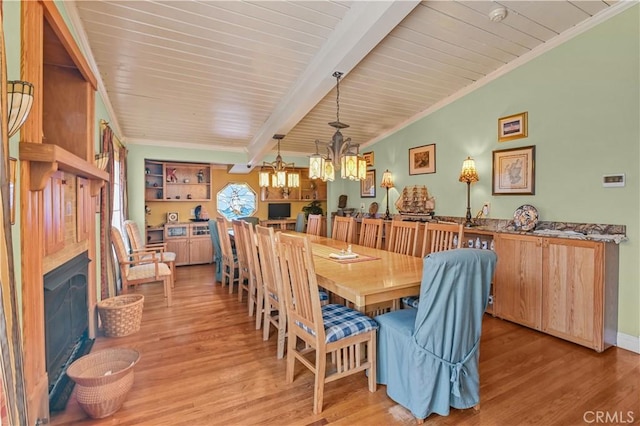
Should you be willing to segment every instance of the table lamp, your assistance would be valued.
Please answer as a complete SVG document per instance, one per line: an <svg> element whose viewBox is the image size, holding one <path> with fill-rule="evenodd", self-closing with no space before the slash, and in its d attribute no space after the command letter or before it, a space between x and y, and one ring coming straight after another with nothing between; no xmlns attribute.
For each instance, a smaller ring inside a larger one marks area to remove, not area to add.
<svg viewBox="0 0 640 426"><path fill-rule="evenodd" d="M389 210L389 189L394 187L391 172L387 169L383 174L381 185L382 188L386 188L387 197L386 198L386 210L384 220L390 220L391 218Z"/></svg>
<svg viewBox="0 0 640 426"><path fill-rule="evenodd" d="M479 181L479 179L474 161L471 157L467 157L467 158L463 163L462 168L459 179L460 182L465 182L467 185L467 201L466 220L464 224L465 227L471 227L474 225L471 219L470 198L470 183Z"/></svg>

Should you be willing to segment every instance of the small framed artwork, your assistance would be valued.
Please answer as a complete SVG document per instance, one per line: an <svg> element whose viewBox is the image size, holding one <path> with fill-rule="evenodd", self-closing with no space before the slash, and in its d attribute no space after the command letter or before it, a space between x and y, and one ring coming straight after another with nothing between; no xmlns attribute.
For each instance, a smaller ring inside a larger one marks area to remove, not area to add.
<svg viewBox="0 0 640 426"><path fill-rule="evenodd" d="M521 113L504 117L498 119L498 142L504 142L529 136L528 135L528 112L523 112Z"/></svg>
<svg viewBox="0 0 640 426"><path fill-rule="evenodd" d="M178 222L179 218L179 216L177 212L168 212L167 215L167 222Z"/></svg>
<svg viewBox="0 0 640 426"><path fill-rule="evenodd" d="M493 195L535 195L535 145L519 148L493 151L492 190Z"/></svg>
<svg viewBox="0 0 640 426"><path fill-rule="evenodd" d="M373 167L374 165L374 152L365 152L367 153L363 153L362 155L366 162L366 166L369 167Z"/></svg>
<svg viewBox="0 0 640 426"><path fill-rule="evenodd" d="M376 194L376 183L375 170L368 170L366 173L366 178L361 181L361 191L360 196L363 198L375 198Z"/></svg>
<svg viewBox="0 0 640 426"><path fill-rule="evenodd" d="M436 169L435 144L430 144L409 149L409 174L412 175L436 173Z"/></svg>

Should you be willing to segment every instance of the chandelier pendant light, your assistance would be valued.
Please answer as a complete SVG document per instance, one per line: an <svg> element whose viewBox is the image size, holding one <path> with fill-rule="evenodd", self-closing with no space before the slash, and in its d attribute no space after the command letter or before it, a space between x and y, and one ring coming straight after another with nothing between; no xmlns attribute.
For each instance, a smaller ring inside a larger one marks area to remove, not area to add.
<svg viewBox="0 0 640 426"><path fill-rule="evenodd" d="M15 134L26 120L30 111L33 101L33 94L34 88L31 83L24 81L7 81L8 121L8 136L9 138Z"/></svg>
<svg viewBox="0 0 640 426"><path fill-rule="evenodd" d="M336 170L340 170L340 175L342 179L357 180L364 180L366 177L366 162L363 157L359 155L359 144L352 143L350 137L345 139L340 130L350 127L349 125L340 121L339 115L340 107L339 100L340 94L339 90L340 80L344 73L336 71L332 74L336 79L336 121L327 123L336 130L332 137L331 142L325 143L316 140L316 153L310 156L309 165L309 179L321 179L324 181L334 181ZM320 154L318 149L319 145L324 145L328 151L326 156Z"/></svg>
<svg viewBox="0 0 640 426"><path fill-rule="evenodd" d="M277 140L277 155L275 161L271 162L264 162L259 174L259 187L290 188L298 188L300 185L300 174L294 170L295 164L284 162L280 154L280 142L285 136L281 134L275 134L272 138Z"/></svg>

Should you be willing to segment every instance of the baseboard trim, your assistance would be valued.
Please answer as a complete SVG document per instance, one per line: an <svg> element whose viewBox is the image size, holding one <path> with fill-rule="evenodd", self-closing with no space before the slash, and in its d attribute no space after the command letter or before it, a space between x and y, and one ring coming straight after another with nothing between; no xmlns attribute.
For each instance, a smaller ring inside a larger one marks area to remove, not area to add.
<svg viewBox="0 0 640 426"><path fill-rule="evenodd" d="M621 333L617 333L617 347L634 352L640 354L640 336L633 336Z"/></svg>

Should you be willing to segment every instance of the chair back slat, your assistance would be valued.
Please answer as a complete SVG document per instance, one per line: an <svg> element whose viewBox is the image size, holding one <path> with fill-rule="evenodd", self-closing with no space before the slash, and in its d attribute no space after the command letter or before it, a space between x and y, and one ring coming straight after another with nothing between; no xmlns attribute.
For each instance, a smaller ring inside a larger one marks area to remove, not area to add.
<svg viewBox="0 0 640 426"><path fill-rule="evenodd" d="M363 246L380 249L382 245L382 239L384 223L383 219L363 218L361 224L359 240L358 244Z"/></svg>
<svg viewBox="0 0 640 426"><path fill-rule="evenodd" d="M312 330L317 341L325 342L325 335L319 293L311 248L308 237L283 234L279 234L278 250L283 282L283 287L288 318L289 329L300 326L295 323L303 324L307 329Z"/></svg>
<svg viewBox="0 0 640 426"><path fill-rule="evenodd" d="M425 226L425 230L422 244L421 257L423 257L430 253L438 252L457 248L461 248L463 236L463 225L454 223L442 223L428 222Z"/></svg>
<svg viewBox="0 0 640 426"><path fill-rule="evenodd" d="M230 237L228 231L231 226L227 219L223 217L217 217L216 219L218 228L218 232L223 261L226 262L233 263L233 254L232 250Z"/></svg>
<svg viewBox="0 0 640 426"><path fill-rule="evenodd" d="M352 241L353 230L355 222L352 217L347 217L335 216L332 229L332 238L341 241L348 242Z"/></svg>
<svg viewBox="0 0 640 426"><path fill-rule="evenodd" d="M416 251L417 245L418 230L420 223L418 222L412 222L395 220L392 221L388 245L388 250L394 252L414 256Z"/></svg>
<svg viewBox="0 0 640 426"><path fill-rule="evenodd" d="M255 228L260 256L260 266L265 297L271 299L273 305L279 306L284 310L284 294L282 290L282 274L277 253L277 242L275 233L272 227L265 227L259 225ZM278 314L282 315L285 313L281 312ZM268 323L264 325L268 328Z"/></svg>
<svg viewBox="0 0 640 426"><path fill-rule="evenodd" d="M307 221L307 228L306 233L313 235L321 235L322 221L322 215L309 214Z"/></svg>
<svg viewBox="0 0 640 426"><path fill-rule="evenodd" d="M248 280L250 279L250 274L248 252L248 245L246 241L245 229L243 226L244 221L238 220L232 220L231 222L234 235L235 244L238 267L242 276Z"/></svg>
<svg viewBox="0 0 640 426"><path fill-rule="evenodd" d="M125 220L124 223L131 247L134 250L139 250L143 249L146 245L142 238L140 230L136 222L129 220Z"/></svg>

